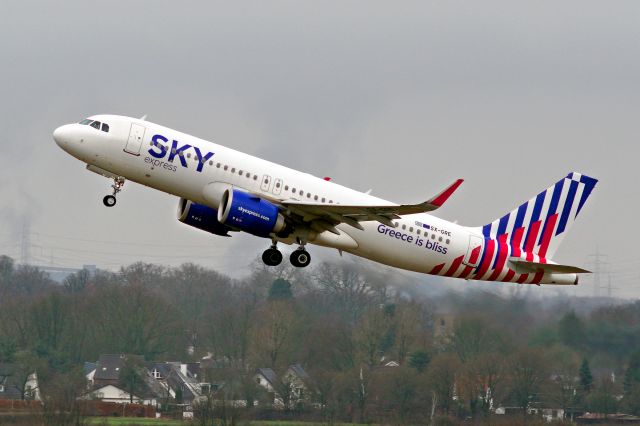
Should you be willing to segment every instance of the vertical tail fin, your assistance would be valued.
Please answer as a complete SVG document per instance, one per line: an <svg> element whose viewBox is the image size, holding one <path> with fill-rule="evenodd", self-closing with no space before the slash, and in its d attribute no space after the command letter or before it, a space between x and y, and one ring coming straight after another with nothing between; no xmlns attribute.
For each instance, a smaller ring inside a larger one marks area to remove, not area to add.
<svg viewBox="0 0 640 426"><path fill-rule="evenodd" d="M534 254L543 260L552 257L586 202L598 180L581 174L573 172L536 196L512 211L482 228L485 238L496 239L502 235L511 247L511 255L518 257L526 255L528 261L533 261Z"/></svg>

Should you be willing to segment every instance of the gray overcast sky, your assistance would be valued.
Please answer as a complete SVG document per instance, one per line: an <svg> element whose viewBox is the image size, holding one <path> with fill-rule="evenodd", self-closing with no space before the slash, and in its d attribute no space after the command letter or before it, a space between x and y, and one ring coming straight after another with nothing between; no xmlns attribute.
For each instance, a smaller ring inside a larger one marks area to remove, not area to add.
<svg viewBox="0 0 640 426"><path fill-rule="evenodd" d="M399 202L422 201L458 176L467 181L438 215L468 225L486 224L574 170L601 179L593 197L557 254L557 261L586 266L595 248L608 255L616 296L640 296L640 256L636 253L638 197L637 174L640 97L640 3L636 1L496 2L257 1L253 2L36 2L3 0L0 4L0 121L2 139L0 251L19 258L18 240L23 217L31 222L32 257L36 262L75 266L88 263L110 268L139 259L172 265L191 260L239 276L266 246L266 241L243 235L224 240L186 227L175 220L176 198L132 184L126 186L115 209L105 209L101 203L110 181L90 173L55 145L50 134L55 127L97 113L149 116L150 120L319 176L331 176L339 183ZM335 258L334 252L314 247L314 259ZM592 294L588 281L570 294Z"/></svg>

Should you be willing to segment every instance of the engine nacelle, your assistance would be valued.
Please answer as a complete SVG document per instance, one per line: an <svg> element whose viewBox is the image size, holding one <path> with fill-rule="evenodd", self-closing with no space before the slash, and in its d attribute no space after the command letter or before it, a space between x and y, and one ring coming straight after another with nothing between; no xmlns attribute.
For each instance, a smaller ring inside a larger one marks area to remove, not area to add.
<svg viewBox="0 0 640 426"><path fill-rule="evenodd" d="M228 236L229 227L219 222L217 218L218 214L217 210L207 206L198 204L181 197L178 208L178 220L183 223L201 230L214 234L224 236Z"/></svg>
<svg viewBox="0 0 640 426"><path fill-rule="evenodd" d="M277 233L285 229L285 222L284 217L280 214L277 206L259 197L240 190L228 188L224 193L218 210L218 214L217 218L220 223L249 233L257 236L268 237L270 233Z"/></svg>

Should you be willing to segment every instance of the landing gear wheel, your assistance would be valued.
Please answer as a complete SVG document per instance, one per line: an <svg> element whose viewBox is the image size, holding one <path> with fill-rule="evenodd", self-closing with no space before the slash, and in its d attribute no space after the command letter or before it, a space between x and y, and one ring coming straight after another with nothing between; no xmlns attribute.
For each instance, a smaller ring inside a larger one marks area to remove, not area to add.
<svg viewBox="0 0 640 426"><path fill-rule="evenodd" d="M279 265L282 261L283 257L282 253L276 248L272 247L264 251L262 255L262 259L264 263L268 266L275 266Z"/></svg>
<svg viewBox="0 0 640 426"><path fill-rule="evenodd" d="M295 267L305 267L309 265L311 260L311 256L306 250L302 249L298 249L292 252L290 256L290 260L291 264Z"/></svg>
<svg viewBox="0 0 640 426"><path fill-rule="evenodd" d="M116 197L112 195L108 195L103 198L103 204L107 207L111 207L115 206L116 202Z"/></svg>
<svg viewBox="0 0 640 426"><path fill-rule="evenodd" d="M112 187L113 191L112 195L108 195L103 198L103 204L107 207L111 207L115 206L116 202L116 195L121 191L123 186L125 182L125 178L120 176L113 178L114 184L110 187Z"/></svg>

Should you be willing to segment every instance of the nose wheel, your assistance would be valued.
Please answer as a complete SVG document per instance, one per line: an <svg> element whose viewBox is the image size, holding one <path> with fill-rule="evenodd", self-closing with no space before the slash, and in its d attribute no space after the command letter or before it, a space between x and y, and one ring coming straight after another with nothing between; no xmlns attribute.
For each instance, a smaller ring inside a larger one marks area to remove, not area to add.
<svg viewBox="0 0 640 426"><path fill-rule="evenodd" d="M262 257L263 262L268 266L275 266L279 265L282 261L283 257L282 253L277 249L276 244L273 244L271 247L263 252Z"/></svg>
<svg viewBox="0 0 640 426"><path fill-rule="evenodd" d="M116 205L116 195L121 191L123 186L125 182L125 178L121 177L116 177L118 178L114 178L114 184L110 187L112 187L113 191L112 195L108 195L103 198L103 204L107 207L112 207Z"/></svg>

